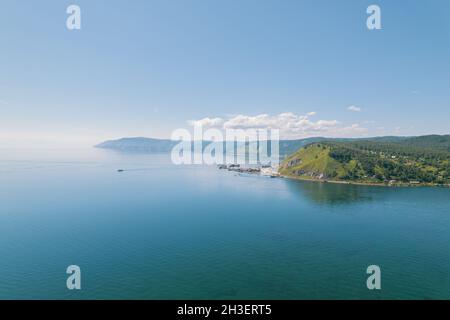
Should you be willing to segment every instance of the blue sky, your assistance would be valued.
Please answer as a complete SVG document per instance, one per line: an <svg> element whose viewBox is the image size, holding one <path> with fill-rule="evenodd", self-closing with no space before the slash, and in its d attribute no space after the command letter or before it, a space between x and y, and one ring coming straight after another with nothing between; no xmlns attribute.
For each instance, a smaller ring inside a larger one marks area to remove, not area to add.
<svg viewBox="0 0 450 320"><path fill-rule="evenodd" d="M0 7L0 142L17 141L37 143L48 141L92 144L108 138L127 136L169 137L174 128L188 127L188 120L219 119L221 125L243 125L257 121L283 126L304 123L297 137L317 135L334 136L359 136L439 134L449 133L450 101L450 2L445 0L413 1L345 0L311 1L266 0L218 1L211 0L111 1L60 0L48 1L2 0ZM382 30L369 31L366 26L366 8L371 4L380 5L382 15ZM82 30L70 31L66 28L66 9L71 3L81 6ZM291 138L297 134L286 131Z"/></svg>

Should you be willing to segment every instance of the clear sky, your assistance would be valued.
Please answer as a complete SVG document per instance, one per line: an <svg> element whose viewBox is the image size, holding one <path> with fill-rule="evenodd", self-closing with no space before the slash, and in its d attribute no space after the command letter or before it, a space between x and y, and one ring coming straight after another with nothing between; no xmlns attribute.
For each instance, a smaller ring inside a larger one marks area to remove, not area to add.
<svg viewBox="0 0 450 320"><path fill-rule="evenodd" d="M174 128L188 127L188 121L202 119L205 124L235 127L256 123L260 125L279 125L288 137L323 136L356 136L448 134L450 115L450 1L318 0L243 0L239 1L211 0L112 1L100 0L42 1L2 0L0 6L0 143L33 143L54 142L92 144L106 139L127 136L169 137ZM69 31L66 27L66 9L71 3L81 6L81 30ZM367 8L372 3L381 7L382 30L369 31L366 26Z"/></svg>

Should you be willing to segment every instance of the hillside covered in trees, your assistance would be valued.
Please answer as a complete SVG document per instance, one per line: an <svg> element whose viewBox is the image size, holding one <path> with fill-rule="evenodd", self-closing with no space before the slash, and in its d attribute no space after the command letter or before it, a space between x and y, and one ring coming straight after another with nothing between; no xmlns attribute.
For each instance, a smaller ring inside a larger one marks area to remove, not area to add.
<svg viewBox="0 0 450 320"><path fill-rule="evenodd" d="M425 184L446 185L450 184L450 135L441 136L437 135L432 135L392 140L365 139L350 141L323 141L307 145L288 157L280 166L280 174L287 176L309 179L370 183L381 183L394 185L401 184Z"/></svg>

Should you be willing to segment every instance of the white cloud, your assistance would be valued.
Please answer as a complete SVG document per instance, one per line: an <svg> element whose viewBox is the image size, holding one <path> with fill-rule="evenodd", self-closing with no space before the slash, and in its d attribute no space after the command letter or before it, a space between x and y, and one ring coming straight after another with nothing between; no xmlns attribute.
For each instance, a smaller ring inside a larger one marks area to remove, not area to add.
<svg viewBox="0 0 450 320"><path fill-rule="evenodd" d="M349 126L342 125L338 120L325 120L323 119L315 121L309 119L317 113L311 111L305 115L299 115L291 112L287 112L276 115L261 114L253 116L241 115L230 116L226 121L221 118L206 118L196 121L190 121L189 124L205 124L207 128L213 126L217 127L221 124L221 128L226 129L280 129L280 138L287 139L295 139L315 136L338 137L354 137L364 135L369 131L358 124L353 124Z"/></svg>
<svg viewBox="0 0 450 320"><path fill-rule="evenodd" d="M352 105L348 107L347 110L349 111L356 112L360 112L362 109L359 107Z"/></svg>
<svg viewBox="0 0 450 320"><path fill-rule="evenodd" d="M211 118L207 117L199 120L192 120L188 121L188 124L192 126L202 126L203 128L214 127L219 127L223 123L223 119L221 118L215 117L217 118Z"/></svg>

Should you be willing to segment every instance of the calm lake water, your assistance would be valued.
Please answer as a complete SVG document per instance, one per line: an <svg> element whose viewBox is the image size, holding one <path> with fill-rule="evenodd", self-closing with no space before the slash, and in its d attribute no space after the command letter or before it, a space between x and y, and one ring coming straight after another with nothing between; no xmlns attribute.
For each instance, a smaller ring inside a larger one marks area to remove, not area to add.
<svg viewBox="0 0 450 320"><path fill-rule="evenodd" d="M122 154L111 151L93 149L73 155L59 152L57 156L30 155L2 152L0 159L0 299L103 299L107 298L142 299L441 299L450 299L450 188L395 188L323 184L253 176L241 176L211 167L171 165L167 155ZM73 264L80 265L82 272L82 291L69 291L66 287L66 267ZM366 286L366 268L373 264L381 266L382 290L370 292ZM117 169L126 169L120 174Z"/></svg>

